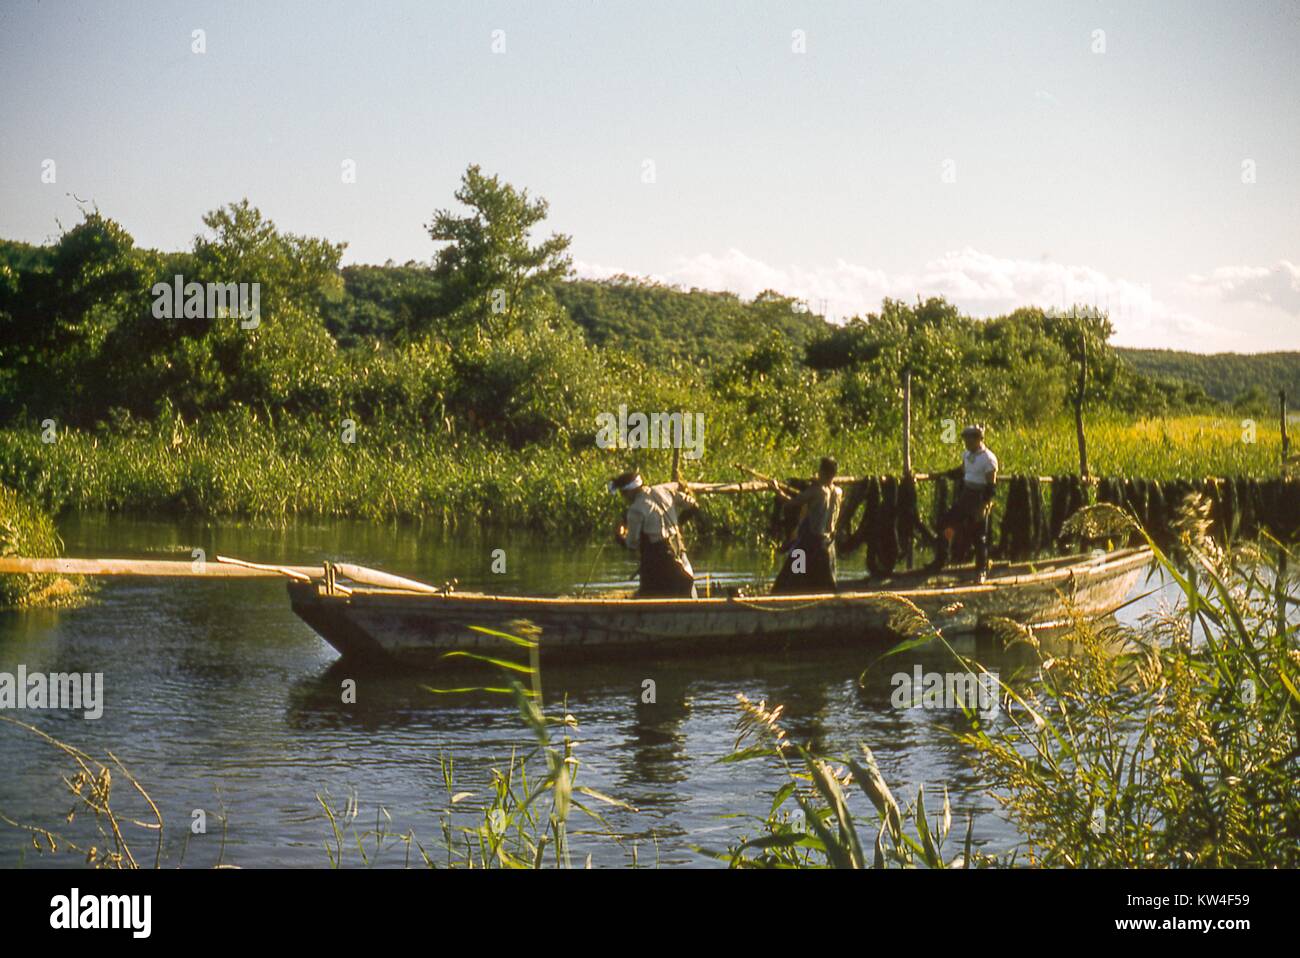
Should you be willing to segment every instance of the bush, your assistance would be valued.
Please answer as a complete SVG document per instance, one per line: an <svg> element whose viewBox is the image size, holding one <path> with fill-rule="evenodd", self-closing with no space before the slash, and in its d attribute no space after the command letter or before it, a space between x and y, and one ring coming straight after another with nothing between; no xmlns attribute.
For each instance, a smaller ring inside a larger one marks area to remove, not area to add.
<svg viewBox="0 0 1300 958"><path fill-rule="evenodd" d="M449 406L473 429L502 440L517 450L526 444L557 441L567 446L576 444L584 433L595 437L595 418L604 386L599 355L589 347L574 327L513 332L494 339L467 340L451 358L457 374Z"/></svg>

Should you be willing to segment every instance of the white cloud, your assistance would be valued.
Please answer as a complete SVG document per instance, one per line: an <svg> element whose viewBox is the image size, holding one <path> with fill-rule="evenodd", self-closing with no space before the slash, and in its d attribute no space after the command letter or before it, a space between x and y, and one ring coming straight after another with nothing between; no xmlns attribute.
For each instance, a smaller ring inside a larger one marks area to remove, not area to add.
<svg viewBox="0 0 1300 958"><path fill-rule="evenodd" d="M947 252L916 271L892 274L883 270L842 261L815 267L775 267L733 248L720 255L705 253L680 260L670 271L647 278L679 287L730 291L748 299L769 288L803 300L834 320L876 311L884 297L909 300L941 295L970 315L984 317L1002 314L1023 306L1064 308L1076 304L1107 309L1117 330L1117 345L1177 346L1199 348L1219 348L1230 339L1228 331L1179 310L1155 297L1149 284L1109 276L1091 267L1040 260L1008 259L968 248ZM625 271L579 262L578 274L591 278L604 278Z"/></svg>
<svg viewBox="0 0 1300 958"><path fill-rule="evenodd" d="M1254 303L1274 307L1294 316L1300 317L1300 267L1286 260L1281 260L1274 265L1262 267L1240 266L1219 267L1206 276L1194 275L1189 279L1193 285L1226 301Z"/></svg>

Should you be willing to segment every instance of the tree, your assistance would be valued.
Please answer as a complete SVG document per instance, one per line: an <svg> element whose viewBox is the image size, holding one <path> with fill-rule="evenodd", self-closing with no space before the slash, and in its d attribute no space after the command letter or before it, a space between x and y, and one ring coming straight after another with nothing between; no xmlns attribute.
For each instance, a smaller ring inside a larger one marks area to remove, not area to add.
<svg viewBox="0 0 1300 958"><path fill-rule="evenodd" d="M712 387L720 397L737 403L744 413L750 433L757 439L764 434L777 441L791 440L825 419L815 394L812 375L797 366L795 352L782 330L773 327L745 351L715 371L712 380Z"/></svg>
<svg viewBox="0 0 1300 958"><path fill-rule="evenodd" d="M239 316L157 317L148 306L124 315L107 340L103 354L104 378L113 384L114 403L146 416L165 398L182 415L196 415L242 403L266 410L312 408L324 402L335 374L335 345L320 317L320 302L343 291L338 268L344 245L282 232L245 199L209 212L202 219L210 232L197 236L191 253L161 256L153 266L155 281L171 284L178 273L188 283L245 284L250 294L257 284L258 322L246 327Z"/></svg>
<svg viewBox="0 0 1300 958"><path fill-rule="evenodd" d="M495 335L543 324L560 314L550 287L571 272L570 237L558 233L533 246L529 233L547 216L548 204L544 199L530 199L529 194L482 173L477 165L469 166L454 197L471 211L461 216L450 210L438 210L427 228L433 240L447 244L438 251L433 272L440 288L438 312L452 341L467 333ZM432 317L419 316L414 335L429 333Z"/></svg>
<svg viewBox="0 0 1300 958"><path fill-rule="evenodd" d="M97 355L122 316L145 307L146 269L130 235L117 223L96 211L85 214L82 222L64 233L49 250L25 251L13 268L6 263L0 266L0 346L0 414L12 415L24 407L33 415L52 416L76 422L90 421L101 411L106 385L96 368Z"/></svg>
<svg viewBox="0 0 1300 958"><path fill-rule="evenodd" d="M198 282L259 283L261 287L261 306L263 313L273 315L282 304L296 304L316 308L324 298L336 298L344 289L338 267L346 244L336 244L323 239L282 232L245 199L209 212L202 218L211 235L196 237L193 252Z"/></svg>

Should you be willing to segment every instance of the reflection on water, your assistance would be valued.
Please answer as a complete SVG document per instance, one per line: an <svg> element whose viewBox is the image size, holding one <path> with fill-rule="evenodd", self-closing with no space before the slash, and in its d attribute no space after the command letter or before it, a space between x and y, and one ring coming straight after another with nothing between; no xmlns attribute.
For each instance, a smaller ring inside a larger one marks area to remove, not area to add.
<svg viewBox="0 0 1300 958"><path fill-rule="evenodd" d="M0 615L0 671L104 672L104 718L90 722L71 712L11 713L99 757L112 749L149 789L163 812L172 862L181 854L194 808L208 812L209 833L189 839L186 865L210 865L220 855L222 808L227 819L224 861L245 866L328 864L323 844L330 830L315 796L358 797L361 829L384 807L399 832L411 827L427 848L437 844L447 798L440 759L452 755L458 788L481 792L490 772L531 741L509 698L485 693L436 695L427 688L484 683L408 673L356 673L290 611L280 582L111 579L85 609ZM976 838L988 851L1009 849L1018 839L953 742L958 713L891 707L891 673L947 670L946 657L928 649L899 654L859 677L882 649L868 644L861 649L635 660L548 667L543 679L549 708L565 703L579 723L580 782L634 805L607 815L613 829L638 843L640 863L710 864L693 846L720 849L749 829L735 814L763 815L782 778L762 763L717 764L733 748L736 693L785 705L786 726L793 738L846 754L867 742L900 797L948 786L956 820L974 813ZM284 529L196 521L158 522L76 516L62 525L68 554L189 558L192 549L278 563L357 562L436 582L458 577L462 588L533 594L627 581L633 565L617 548L515 535L448 536L437 530L347 522L299 523ZM59 778L69 766L53 749L11 726L0 726L0 811L14 819L57 825L68 803ZM695 565L729 582L774 574L776 561L764 552L733 547L694 550ZM33 854L22 834L0 827L0 865L34 867L61 861ZM606 840L578 837L573 851L601 866L628 863L629 850ZM962 649L977 653L989 668L1009 673L1018 663L987 642ZM491 572L493 549L506 549L506 573ZM342 684L356 681L356 704L343 704ZM654 682L654 702L642 701L646 680ZM401 865L400 848L379 863Z"/></svg>

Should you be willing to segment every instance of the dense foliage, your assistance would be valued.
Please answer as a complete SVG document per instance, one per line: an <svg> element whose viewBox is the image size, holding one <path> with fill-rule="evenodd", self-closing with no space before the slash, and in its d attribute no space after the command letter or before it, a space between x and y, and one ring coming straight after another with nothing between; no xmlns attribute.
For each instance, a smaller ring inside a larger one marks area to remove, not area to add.
<svg viewBox="0 0 1300 958"><path fill-rule="evenodd" d="M686 291L636 277L619 276L604 280L575 280L556 286L557 297L568 313L595 345L618 348L646 358L700 360L711 363L734 358L755 340L775 332L800 354L811 340L827 330L827 324L796 300L768 290L747 303L732 293L694 289Z"/></svg>
<svg viewBox="0 0 1300 958"><path fill-rule="evenodd" d="M768 291L749 302L727 293L675 289L626 277L597 281L571 279L567 236L542 234L546 203L471 166L456 194L457 208L435 211L427 227L435 244L428 263L340 267L344 245L282 231L245 200L210 212L189 250L170 253L138 248L123 226L95 210L47 247L0 240L0 422L10 454L2 474L51 505L87 500L124 508L228 500L239 487L251 501L263 475L238 476L235 462L264 463L263 472L337 470L340 484L365 485L368 457L389 474L429 468L446 475L527 473L542 462L577 483L629 456L637 465L662 461L659 451L611 452L596 449L596 413L618 410L699 412L708 420L707 456L694 473L731 471L734 459L770 464L837 450L863 467L893 450L902 413L900 378L910 368L918 449L950 424L979 418L1003 436L1068 417L1079 359L1088 356L1088 414L1096 419L1233 411L1196 383L1140 373L1107 343L1113 330L1104 315L1085 309L1059 314L1028 308L988 320L970 319L944 300L885 301L877 311L834 326L789 297ZM257 284L258 314L188 307L190 285ZM364 510L405 515L416 507L409 500ZM407 493L444 484L423 476Z"/></svg>
<svg viewBox="0 0 1300 958"><path fill-rule="evenodd" d="M1275 409L1278 390L1286 389L1293 407L1300 399L1300 352L1282 352L1248 354L1227 353L1204 355L1169 350L1139 349L1119 349L1118 354L1134 368L1147 375L1168 380L1180 380L1202 390L1215 399L1232 402L1237 408L1254 409Z"/></svg>

